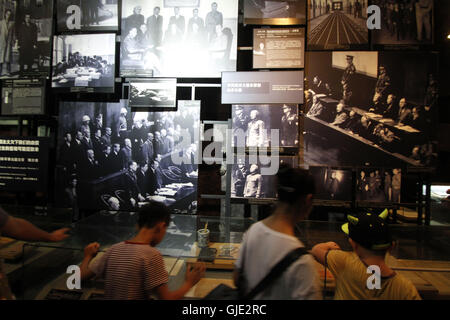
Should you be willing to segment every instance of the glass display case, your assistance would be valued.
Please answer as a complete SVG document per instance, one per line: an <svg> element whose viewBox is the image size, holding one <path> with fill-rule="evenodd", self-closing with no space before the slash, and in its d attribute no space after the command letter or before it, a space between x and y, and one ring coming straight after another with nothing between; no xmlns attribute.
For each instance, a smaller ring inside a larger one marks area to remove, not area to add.
<svg viewBox="0 0 450 320"><path fill-rule="evenodd" d="M67 282L72 273L67 273L68 266L78 265L82 262L84 246L92 242L99 242L101 246L98 256L102 254L113 244L132 238L136 231L136 214L125 212L104 212L97 213L77 223L70 232L71 236L61 243L26 243L18 241L0 244L0 254L9 248L17 253L15 259L10 258L5 261L4 268L17 299L64 299L77 300L102 299L104 285L101 280L93 280L82 283L82 289L68 290ZM232 285L232 273L244 232L257 220L250 218L241 218L211 217L188 215L173 215L164 240L157 247L163 255L169 278L169 288L176 289L183 283L187 264L204 261L207 266L207 274L185 297L189 299L200 299L220 283ZM389 265L397 272L411 280L424 299L450 298L450 254L448 250L450 242L450 227L440 226L411 226L393 224L391 228L396 244L387 259ZM334 241L344 250L351 250L347 237L341 230L341 223L310 221L303 221L296 226L296 235L309 250L317 243ZM317 262L316 266L326 298L331 298L334 291L334 280L332 274ZM210 231L208 248L202 250L198 245L198 231L206 228Z"/></svg>
<svg viewBox="0 0 450 320"><path fill-rule="evenodd" d="M96 242L100 244L99 256L114 244L132 238L137 230L137 214L128 212L116 212L102 211L76 223L70 231L70 238L58 243L45 243L41 242L27 243L15 240L17 256L16 260L8 259L5 263L5 272L10 280L11 286L18 299L96 299L102 297L103 281L87 281L81 290L68 290L67 281L72 274L67 272L69 266L81 264L84 247L91 242ZM166 268L170 276L169 287L176 288L183 283L186 264L202 261L206 263L209 270L232 270L243 234L255 220L248 218L235 218L207 217L191 215L172 215L171 223L162 242L156 246L164 257ZM206 228L209 230L209 242L208 249L203 250L197 245L198 237L198 231ZM221 276L227 278L227 275Z"/></svg>

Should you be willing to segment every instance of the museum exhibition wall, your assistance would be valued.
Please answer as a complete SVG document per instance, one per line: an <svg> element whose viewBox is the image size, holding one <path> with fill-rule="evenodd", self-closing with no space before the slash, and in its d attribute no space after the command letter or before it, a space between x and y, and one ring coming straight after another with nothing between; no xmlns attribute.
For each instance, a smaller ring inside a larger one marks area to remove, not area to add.
<svg viewBox="0 0 450 320"><path fill-rule="evenodd" d="M44 215L52 209L70 208L68 220L77 221L99 210L134 211L150 200L162 202L179 214L250 216L251 205L270 206L277 198L273 168L283 163L310 169L317 182L316 206L352 209L382 207L393 209L429 196L432 184L446 184L450 181L447 165L449 148L441 134L449 118L448 112L438 109L449 98L443 80L446 29L436 22L441 20L441 1L427 1L427 7L417 6L417 1L353 0L244 1L232 0L108 0L94 1L72 0L0 0L0 74L2 96L0 124L0 201L4 204L44 208ZM380 10L381 29L369 30L367 7L376 4ZM268 163L250 154L271 151ZM429 212L424 221L429 224Z"/></svg>

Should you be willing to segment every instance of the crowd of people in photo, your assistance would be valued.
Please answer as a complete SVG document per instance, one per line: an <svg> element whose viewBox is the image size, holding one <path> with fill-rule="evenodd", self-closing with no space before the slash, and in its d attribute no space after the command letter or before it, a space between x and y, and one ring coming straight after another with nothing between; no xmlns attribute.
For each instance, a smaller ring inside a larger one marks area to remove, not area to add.
<svg viewBox="0 0 450 320"><path fill-rule="evenodd" d="M377 202L387 202L400 203L401 187L401 169L397 168L391 171L387 170L373 169L371 170L361 170L358 178L357 179L357 189L356 198L357 200Z"/></svg>
<svg viewBox="0 0 450 320"><path fill-rule="evenodd" d="M432 41L432 20L433 0L377 0L373 2L381 8L382 26L383 30L388 30L390 36L394 38L398 41L406 40L421 41Z"/></svg>
<svg viewBox="0 0 450 320"><path fill-rule="evenodd" d="M356 107L352 101L353 94L357 89L353 79L356 69L353 63L353 56L348 55L346 68L341 78L342 92L332 93L331 85L323 80L317 75L313 78L312 84L305 93L305 102L307 116L318 118L344 130L357 135L391 152L399 152L412 159L422 164L430 164L436 156L431 141L437 105L438 84L433 74L429 74L428 84L423 104L414 104L405 97L399 94L391 85L390 75L384 66L380 65L377 79L374 90L370 110L363 110ZM409 133L421 133L415 135L412 148L403 150L404 137L398 133L400 129ZM322 99L336 97L340 99L334 111L327 108Z"/></svg>
<svg viewBox="0 0 450 320"><path fill-rule="evenodd" d="M143 113L145 117L135 117L131 124L127 108L121 108L118 123L113 127L104 126L103 113L96 114L94 121L87 115L83 115L80 127L74 132L65 132L64 141L59 150L59 164L63 166L69 181L69 199L73 197L72 187L75 179L82 181L91 181L101 178L106 178L118 173L125 174L124 194L121 195L121 209L129 209L136 208L139 202L147 201L149 197L157 194L160 189L170 182L183 182L194 181L198 176L198 166L195 161L198 147L195 142L181 144L182 140L189 136L193 140L195 136L194 131L198 129L198 120L194 108L187 108L179 112L169 112ZM180 165L172 164L167 170L160 168L160 163L165 157L169 156L174 152L179 152L184 162ZM114 209L119 200L112 197L104 200Z"/></svg>
<svg viewBox="0 0 450 320"><path fill-rule="evenodd" d="M181 48L185 54L192 52L194 56L199 56L203 58L203 54L207 53L207 59L219 66L223 66L228 62L232 33L230 29L225 27L223 15L218 9L218 4L214 1L211 5L211 11L207 13L205 17L201 17L198 8L192 8L192 15L188 20L182 15L180 7L174 7L166 29L164 31L166 17L161 16L161 7L154 7L152 14L145 17L140 6L134 7L132 14L123 19L122 28L123 43L121 47L123 62L127 66L133 61L145 64L140 67L154 69L156 73L161 72L164 62L163 58L169 62L173 62L173 58L180 59L179 52Z"/></svg>
<svg viewBox="0 0 450 320"><path fill-rule="evenodd" d="M63 57L61 62L58 62L54 68L54 76L57 76L66 74L68 69L83 68L92 68L103 75L107 75L115 71L111 69L111 65L103 57L95 55L91 57L92 56L83 56L79 51L72 53L67 54L69 58Z"/></svg>

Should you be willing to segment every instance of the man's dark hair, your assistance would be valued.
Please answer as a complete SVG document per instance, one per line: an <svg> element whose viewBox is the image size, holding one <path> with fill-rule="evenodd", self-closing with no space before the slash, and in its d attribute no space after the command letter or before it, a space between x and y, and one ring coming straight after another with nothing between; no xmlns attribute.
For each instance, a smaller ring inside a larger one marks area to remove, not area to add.
<svg viewBox="0 0 450 320"><path fill-rule="evenodd" d="M138 212L138 224L139 228L147 227L148 228L153 228L157 223L162 222L169 226L171 219L171 210L163 204L155 201L150 201L149 203L141 207Z"/></svg>
<svg viewBox="0 0 450 320"><path fill-rule="evenodd" d="M290 205L296 205L300 199L309 194L315 194L315 184L313 178L310 174L308 170L297 168L293 168L286 164L281 164L279 170L277 174L278 186L278 198L280 202L284 202Z"/></svg>

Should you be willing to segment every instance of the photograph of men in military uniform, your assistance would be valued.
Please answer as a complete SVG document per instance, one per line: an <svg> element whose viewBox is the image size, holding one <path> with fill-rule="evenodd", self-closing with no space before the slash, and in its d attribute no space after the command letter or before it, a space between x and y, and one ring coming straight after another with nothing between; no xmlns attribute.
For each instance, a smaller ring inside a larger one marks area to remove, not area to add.
<svg viewBox="0 0 450 320"><path fill-rule="evenodd" d="M237 155L234 159L234 163L232 167L231 194L233 198L276 198L277 194L276 185L276 175L280 164L285 163L292 167L298 167L298 158L296 157L283 156L271 157L268 164L252 159L247 155ZM272 173L267 173L274 168L277 169Z"/></svg>
<svg viewBox="0 0 450 320"><path fill-rule="evenodd" d="M389 202L397 203L401 203L401 169L397 168L393 169L385 168L364 168L358 170L356 186L357 187L356 200L361 201L376 202L391 203Z"/></svg>
<svg viewBox="0 0 450 320"><path fill-rule="evenodd" d="M372 31L372 43L382 45L408 45L433 44L434 17L434 0L373 0L372 4L379 6L381 10L381 29L376 29Z"/></svg>
<svg viewBox="0 0 450 320"><path fill-rule="evenodd" d="M298 115L298 105L293 105L284 104L282 105L232 105L233 133L233 146L242 147L266 147L270 146L285 147L298 147L298 132L299 128ZM274 130L278 130L278 141L272 141L272 137L271 133L275 134Z"/></svg>

